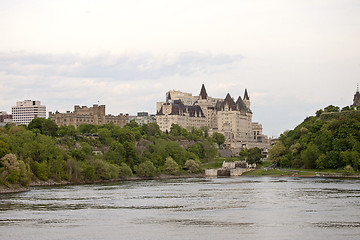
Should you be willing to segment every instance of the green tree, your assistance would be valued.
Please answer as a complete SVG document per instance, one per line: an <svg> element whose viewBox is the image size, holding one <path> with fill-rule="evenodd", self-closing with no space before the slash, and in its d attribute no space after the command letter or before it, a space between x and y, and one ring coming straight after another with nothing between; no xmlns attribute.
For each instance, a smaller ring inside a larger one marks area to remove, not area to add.
<svg viewBox="0 0 360 240"><path fill-rule="evenodd" d="M198 158L203 159L205 157L205 153L204 144L202 143L198 142L190 146L186 149L188 151L196 154Z"/></svg>
<svg viewBox="0 0 360 240"><path fill-rule="evenodd" d="M284 153L287 150L282 142L283 141L278 141L269 151L269 158L271 161L275 163L279 163L281 159L281 157Z"/></svg>
<svg viewBox="0 0 360 240"><path fill-rule="evenodd" d="M305 150L301 152L301 159L302 159L304 163L304 167L307 169L314 169L316 166L316 161L320 155L320 152L316 145L312 145L311 143Z"/></svg>
<svg viewBox="0 0 360 240"><path fill-rule="evenodd" d="M134 142L135 140L135 135L132 131L132 130L128 128L123 128L117 127L112 130L112 136L118 141L123 144L126 142Z"/></svg>
<svg viewBox="0 0 360 240"><path fill-rule="evenodd" d="M220 149L221 145L225 143L225 136L223 134L216 132L214 132L212 136L217 144L218 144L218 145Z"/></svg>
<svg viewBox="0 0 360 240"><path fill-rule="evenodd" d="M138 176L143 177L153 177L157 175L158 174L157 169L153 164L153 163L149 161L146 161L142 163L137 167L137 171L136 172Z"/></svg>
<svg viewBox="0 0 360 240"><path fill-rule="evenodd" d="M121 177L132 177L133 175L133 173L131 169L127 164L123 163L122 162L119 170L119 172Z"/></svg>
<svg viewBox="0 0 360 240"><path fill-rule="evenodd" d="M336 106L330 105L324 108L324 112L339 112L340 110L340 108Z"/></svg>
<svg viewBox="0 0 360 240"><path fill-rule="evenodd" d="M165 162L164 167L166 172L171 175L175 175L177 174L179 169L179 165L170 157L167 157Z"/></svg>
<svg viewBox="0 0 360 240"><path fill-rule="evenodd" d="M105 154L105 159L109 162L113 164L116 164L120 166L125 160L126 155L124 146L119 142L113 142L110 146L110 147L109 151Z"/></svg>
<svg viewBox="0 0 360 240"><path fill-rule="evenodd" d="M42 134L51 136L55 136L57 135L58 127L55 122L50 119L40 118L34 118L28 125L28 129L31 130L37 130Z"/></svg>
<svg viewBox="0 0 360 240"><path fill-rule="evenodd" d="M32 170L35 175L38 179L43 180L45 181L49 179L50 172L50 168L46 160L41 163L34 161L32 163Z"/></svg>
<svg viewBox="0 0 360 240"><path fill-rule="evenodd" d="M106 128L102 128L98 130L99 139L101 143L108 145L110 145L112 141L111 134L110 130L109 130Z"/></svg>
<svg viewBox="0 0 360 240"><path fill-rule="evenodd" d="M0 158L1 158L7 154L10 153L10 148L9 144L5 142L0 139Z"/></svg>
<svg viewBox="0 0 360 240"><path fill-rule="evenodd" d="M148 125L144 124L147 126L143 128L146 129L146 134L149 136L160 136L161 134L160 128L159 127L157 123L149 123Z"/></svg>
<svg viewBox="0 0 360 240"><path fill-rule="evenodd" d="M0 173L1 181L4 185L5 184L8 182L12 184L14 184L18 183L20 174L20 165L18 160L17 162L17 158L16 155L12 154L7 154L1 158L1 164Z"/></svg>
<svg viewBox="0 0 360 240"><path fill-rule="evenodd" d="M200 172L201 168L200 167L200 162L190 159L185 162L185 169L189 170L187 171L191 173L196 173Z"/></svg>
<svg viewBox="0 0 360 240"><path fill-rule="evenodd" d="M349 165L347 165L344 169L343 175L344 174L346 176L353 175L355 173L353 168Z"/></svg>
<svg viewBox="0 0 360 240"><path fill-rule="evenodd" d="M251 164L255 163L258 164L261 160L263 157L262 150L260 148L256 147L248 149L248 153L247 162Z"/></svg>
<svg viewBox="0 0 360 240"><path fill-rule="evenodd" d="M204 156L207 161L210 161L215 158L217 154L217 150L214 146L213 142L212 142L208 140L204 140L203 144L204 148Z"/></svg>
<svg viewBox="0 0 360 240"><path fill-rule="evenodd" d="M89 124L83 123L79 125L77 129L81 134L88 134L95 133L97 129L97 126L92 124Z"/></svg>

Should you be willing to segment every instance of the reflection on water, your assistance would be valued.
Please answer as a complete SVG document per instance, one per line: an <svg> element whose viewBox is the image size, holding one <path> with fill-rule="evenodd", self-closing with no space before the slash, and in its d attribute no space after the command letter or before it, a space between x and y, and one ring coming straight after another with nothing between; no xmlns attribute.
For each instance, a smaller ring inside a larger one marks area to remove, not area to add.
<svg viewBox="0 0 360 240"><path fill-rule="evenodd" d="M39 187L29 192L0 195L0 239L39 239L39 235L44 239L221 239L225 238L244 239L358 239L360 232L360 180L301 178L261 178L239 177L237 178L221 178L133 181L99 185L68 186L58 187Z"/></svg>

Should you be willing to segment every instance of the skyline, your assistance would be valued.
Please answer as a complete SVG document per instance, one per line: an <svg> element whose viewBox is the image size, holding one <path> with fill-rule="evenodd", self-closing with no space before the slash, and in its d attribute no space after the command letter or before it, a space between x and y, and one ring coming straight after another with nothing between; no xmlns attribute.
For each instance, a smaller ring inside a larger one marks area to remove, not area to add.
<svg viewBox="0 0 360 240"><path fill-rule="evenodd" d="M214 1L190 1L172 2L156 0L150 2L142 0L129 2L117 1L0 1L0 30L2 37L0 48L0 111L11 112L11 106L25 99L38 100L52 112L73 110L74 105L91 106L98 103L106 105L106 113L116 115L123 113L135 114L142 111L156 114L156 102L165 101L165 92L174 89L199 95L201 84L205 84L208 96L224 99L227 93L236 98L244 95L245 87L249 94L254 121L262 123L265 135L277 136L301 123L308 116L315 115L316 111L330 105L342 107L351 105L357 84L360 80L360 10L360 2L353 0L321 0L314 2L276 0Z"/></svg>

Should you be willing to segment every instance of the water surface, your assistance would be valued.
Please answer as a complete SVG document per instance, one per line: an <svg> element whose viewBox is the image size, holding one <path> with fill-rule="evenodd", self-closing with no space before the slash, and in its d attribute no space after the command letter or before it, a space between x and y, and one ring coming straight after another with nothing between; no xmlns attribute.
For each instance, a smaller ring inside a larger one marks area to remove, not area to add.
<svg viewBox="0 0 360 240"><path fill-rule="evenodd" d="M0 195L0 239L149 239L278 239L360 239L360 180L301 178L239 177L237 178L220 178L131 181L109 184L54 187L38 187L29 192Z"/></svg>

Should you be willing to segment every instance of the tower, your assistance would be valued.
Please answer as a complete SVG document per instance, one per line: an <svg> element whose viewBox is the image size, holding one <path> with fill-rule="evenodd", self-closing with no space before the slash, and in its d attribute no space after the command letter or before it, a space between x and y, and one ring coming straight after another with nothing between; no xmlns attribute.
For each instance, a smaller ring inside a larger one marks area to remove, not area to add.
<svg viewBox="0 0 360 240"><path fill-rule="evenodd" d="M245 89L244 97L243 100L248 110L250 111L250 100L248 94L247 89Z"/></svg>
<svg viewBox="0 0 360 240"><path fill-rule="evenodd" d="M360 106L360 95L359 90L359 86L357 83L357 90L355 94L354 95L353 104L352 106L356 108L359 106Z"/></svg>

